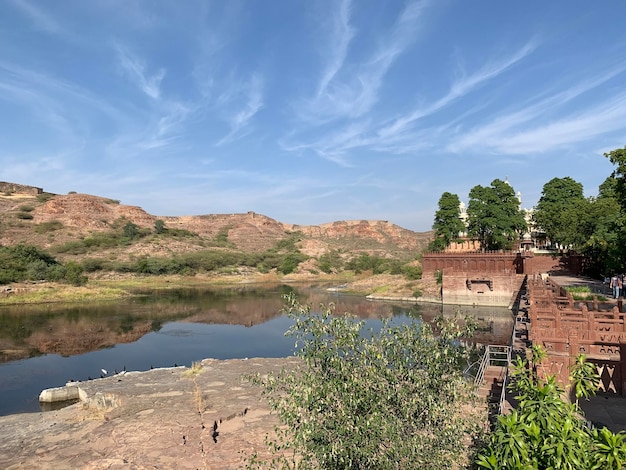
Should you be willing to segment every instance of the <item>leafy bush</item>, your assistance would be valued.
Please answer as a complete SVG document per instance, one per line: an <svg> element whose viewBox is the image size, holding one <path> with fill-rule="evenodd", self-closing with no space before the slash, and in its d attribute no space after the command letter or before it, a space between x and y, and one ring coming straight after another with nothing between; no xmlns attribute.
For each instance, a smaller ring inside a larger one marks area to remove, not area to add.
<svg viewBox="0 0 626 470"><path fill-rule="evenodd" d="M297 251L296 243L302 239L303 235L299 230L295 232L286 232L287 237L278 241L272 251L281 252L292 252Z"/></svg>
<svg viewBox="0 0 626 470"><path fill-rule="evenodd" d="M33 219L33 215L29 213L23 212L19 212L15 215L19 219L25 220L29 220Z"/></svg>
<svg viewBox="0 0 626 470"><path fill-rule="evenodd" d="M474 398L462 374L460 365L465 361L467 352L458 339L471 333L471 327L462 327L456 322L440 322L438 336L428 323L417 320L405 325L393 326L384 320L380 331L365 330L363 321L333 315L333 306L322 307L320 315L312 313L310 306L301 306L294 297L288 296L289 313L295 324L286 334L295 337L302 365L293 370L254 379L262 388L282 425L276 429L277 439L267 442L273 459L265 463L255 454L248 459L248 468L349 469L449 469L459 465L459 449L468 449L468 444L479 435L484 416L472 405Z"/></svg>
<svg viewBox="0 0 626 470"><path fill-rule="evenodd" d="M164 232L165 230L165 223L163 220L159 219L156 219L154 225L155 233L160 234Z"/></svg>
<svg viewBox="0 0 626 470"><path fill-rule="evenodd" d="M19 210L23 212L32 212L34 209L34 207L29 205L24 205L19 207Z"/></svg>
<svg viewBox="0 0 626 470"><path fill-rule="evenodd" d="M229 241L228 236L229 232L231 228L230 226L224 226L219 229L218 233L215 238L214 242L214 246L223 247L234 247L233 243Z"/></svg>
<svg viewBox="0 0 626 470"><path fill-rule="evenodd" d="M407 279L412 280L418 280L422 278L422 266L410 265L406 265L402 267L402 272Z"/></svg>
<svg viewBox="0 0 626 470"><path fill-rule="evenodd" d="M121 233L115 232L100 232L81 240L77 240L68 242L63 245L52 248L55 253L65 253L77 255L80 254L84 254L90 251L116 247L122 245L124 241Z"/></svg>
<svg viewBox="0 0 626 470"><path fill-rule="evenodd" d="M41 223L34 226L34 231L37 233L42 234L58 230L63 227L63 223L57 220L51 220L53 221L45 222Z"/></svg>
<svg viewBox="0 0 626 470"><path fill-rule="evenodd" d="M489 437L488 446L481 451L476 463L483 469L496 470L555 469L588 470L612 469L621 470L626 462L626 433L614 434L607 429L592 429L587 424L578 405L578 400L596 392L599 380L594 364L585 362L585 356L579 355L571 371L571 383L576 402L570 403L563 400L563 389L558 385L554 375L541 380L536 371L545 356L545 351L540 347L533 347L531 363L518 357L514 369L514 388L517 392L518 405L516 410L507 415L499 417L494 430Z"/></svg>
<svg viewBox="0 0 626 470"><path fill-rule="evenodd" d="M308 258L305 254L299 253L291 253L285 256L282 261L280 265L279 270L284 274L289 274L295 271L300 262L304 261Z"/></svg>
<svg viewBox="0 0 626 470"><path fill-rule="evenodd" d="M340 254L337 250L332 250L328 252L321 255L318 259L318 266L320 270L329 275L331 272L340 270L343 266L343 261Z"/></svg>
<svg viewBox="0 0 626 470"><path fill-rule="evenodd" d="M88 279L83 273L83 267L79 264L73 261L69 261L64 265L65 271L64 279L69 283L75 286L78 286L86 284Z"/></svg>
<svg viewBox="0 0 626 470"><path fill-rule="evenodd" d="M45 202L54 197L54 194L46 192L39 193L36 197L39 202Z"/></svg>
<svg viewBox="0 0 626 470"><path fill-rule="evenodd" d="M5 284L13 282L32 281L38 281L43 280L69 282L76 285L83 284L87 281L86 277L82 276L82 267L73 266L72 262L63 265L47 253L34 246L21 244L9 247L0 247L0 284Z"/></svg>
<svg viewBox="0 0 626 470"><path fill-rule="evenodd" d="M139 232L139 228L137 225L130 221L128 221L123 228L123 232L125 237L131 240L138 236Z"/></svg>

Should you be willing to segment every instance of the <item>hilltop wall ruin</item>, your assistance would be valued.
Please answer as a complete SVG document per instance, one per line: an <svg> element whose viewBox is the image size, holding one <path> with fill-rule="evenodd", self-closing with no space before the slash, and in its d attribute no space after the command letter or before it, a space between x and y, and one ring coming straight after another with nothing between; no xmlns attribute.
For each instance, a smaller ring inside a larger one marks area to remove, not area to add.
<svg viewBox="0 0 626 470"><path fill-rule="evenodd" d="M31 195L36 196L43 193L43 189L41 188L13 183L7 182L0 182L0 193L9 194L15 194L13 193L22 194L27 194Z"/></svg>

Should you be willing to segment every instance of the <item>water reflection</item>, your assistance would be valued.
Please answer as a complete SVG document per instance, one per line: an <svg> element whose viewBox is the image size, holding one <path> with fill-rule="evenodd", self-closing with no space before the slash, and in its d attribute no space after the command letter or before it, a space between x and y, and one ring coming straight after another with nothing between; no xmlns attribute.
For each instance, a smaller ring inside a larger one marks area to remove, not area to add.
<svg viewBox="0 0 626 470"><path fill-rule="evenodd" d="M293 339L284 337L284 332L290 325L290 320L280 314L283 305L282 294L294 291L292 286L275 285L262 288L249 286L230 289L182 289L144 292L144 296L122 301L83 305L14 306L0 308L0 414L39 410L38 395L43 388L60 386L69 380L86 380L99 377L102 367L111 372L123 370L146 370L150 368L190 364L194 361L209 357L220 359L252 357L279 357L293 354ZM302 302L313 305L334 303L337 313L349 312L372 323L384 316L401 322L418 315L428 322L441 314L454 315L457 309L425 304L419 305L370 302L360 297L346 296L326 292L322 287L313 286L295 291ZM506 309L469 308L468 312L480 319L481 328L475 340L482 343L508 344L512 326L512 316Z"/></svg>

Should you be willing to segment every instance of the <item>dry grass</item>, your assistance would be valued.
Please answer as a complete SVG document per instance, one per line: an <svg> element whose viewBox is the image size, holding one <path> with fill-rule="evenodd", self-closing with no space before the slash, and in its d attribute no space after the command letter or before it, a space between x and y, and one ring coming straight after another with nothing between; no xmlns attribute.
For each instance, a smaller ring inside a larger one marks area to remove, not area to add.
<svg viewBox="0 0 626 470"><path fill-rule="evenodd" d="M187 369L183 372L183 376L186 377L190 378L194 378L200 374L203 370L203 366L201 362L200 361L196 361L192 363L191 367Z"/></svg>
<svg viewBox="0 0 626 470"><path fill-rule="evenodd" d="M19 285L12 288L11 292L7 292L0 296L0 305L23 304L31 304L57 302L76 302L113 300L128 297L132 295L122 289L113 287L93 286L83 286L77 287L68 285L51 283L31 285L23 286Z"/></svg>

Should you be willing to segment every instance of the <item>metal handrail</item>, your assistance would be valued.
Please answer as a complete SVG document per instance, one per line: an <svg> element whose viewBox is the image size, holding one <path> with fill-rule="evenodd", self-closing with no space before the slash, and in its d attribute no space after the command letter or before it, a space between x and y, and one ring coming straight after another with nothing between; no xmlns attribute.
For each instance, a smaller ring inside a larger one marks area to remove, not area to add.
<svg viewBox="0 0 626 470"><path fill-rule="evenodd" d="M498 408L498 414L502 414L505 400L506 402L506 391L509 374L509 368L511 363L512 347L513 346L509 346L507 353L507 366L504 378L502 383L502 387L500 397Z"/></svg>
<svg viewBox="0 0 626 470"><path fill-rule="evenodd" d="M508 371L511 360L512 346L492 345L485 345L485 352L480 363L474 382L475 388L479 388L482 384L484 380L484 374L487 367L492 364L503 363L505 364L498 364L505 367L505 372L498 407L498 414L501 414L503 409L504 403L506 399L506 389L508 378Z"/></svg>

